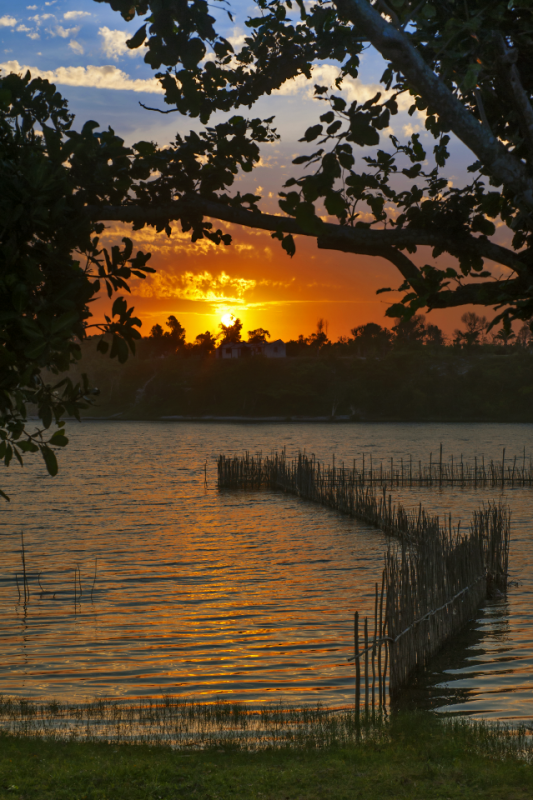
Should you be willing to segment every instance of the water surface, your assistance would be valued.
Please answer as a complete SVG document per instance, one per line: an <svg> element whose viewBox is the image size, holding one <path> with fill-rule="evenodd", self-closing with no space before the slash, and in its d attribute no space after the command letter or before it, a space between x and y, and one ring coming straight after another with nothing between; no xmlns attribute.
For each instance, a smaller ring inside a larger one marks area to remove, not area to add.
<svg viewBox="0 0 533 800"><path fill-rule="evenodd" d="M2 507L0 598L2 663L0 693L48 698L143 697L168 694L207 699L223 696L254 702L280 697L295 702L321 702L333 706L347 705L353 698L352 666L347 663L351 648L353 610L370 613L375 582L381 573L386 538L374 529L293 497L267 491L243 493L217 489L214 459L220 453L265 452L286 447L289 454L303 449L326 461L360 462L363 452L375 460L406 457L428 461L444 442L444 456L500 458L504 446L509 456L533 450L532 424L217 424L157 422L87 422L69 425L70 445L60 456L60 475L52 479L30 458L24 470L12 466L3 476L3 486L13 499ZM469 630L433 664L431 672L411 695L411 702L497 718L533 719L531 585L533 572L532 489L514 489L502 495L514 511L510 566L513 585L504 601L486 603ZM419 504L467 522L473 509L500 494L494 489L397 489L393 496L407 505ZM19 602L14 573L21 573L20 530L24 530L31 594L27 607ZM73 576L79 565L82 596Z"/></svg>

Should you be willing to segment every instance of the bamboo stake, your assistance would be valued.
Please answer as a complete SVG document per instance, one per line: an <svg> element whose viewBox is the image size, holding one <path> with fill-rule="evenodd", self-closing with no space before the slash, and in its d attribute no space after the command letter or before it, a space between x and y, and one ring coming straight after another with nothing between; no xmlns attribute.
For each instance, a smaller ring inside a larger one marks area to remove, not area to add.
<svg viewBox="0 0 533 800"><path fill-rule="evenodd" d="M368 619L369 618L365 617L364 628L364 636L365 658L364 676L365 686L365 714L368 715L369 699L369 662L368 629Z"/></svg>
<svg viewBox="0 0 533 800"><path fill-rule="evenodd" d="M360 706L360 668L359 645L359 613L356 611L354 615L354 649L355 671L355 709L357 717L359 716Z"/></svg>

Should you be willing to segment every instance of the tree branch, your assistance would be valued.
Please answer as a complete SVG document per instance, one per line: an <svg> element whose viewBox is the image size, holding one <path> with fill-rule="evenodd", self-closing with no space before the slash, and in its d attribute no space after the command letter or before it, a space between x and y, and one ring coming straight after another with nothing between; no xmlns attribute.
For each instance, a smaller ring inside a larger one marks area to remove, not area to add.
<svg viewBox="0 0 533 800"><path fill-rule="evenodd" d="M476 103L481 121L484 126L486 126L487 130L492 131L486 114L482 97L479 87L474 88L474 94L476 99Z"/></svg>
<svg viewBox="0 0 533 800"><path fill-rule="evenodd" d="M177 108L172 108L167 110L163 110L153 107L149 107L141 102L139 100L139 105L145 109L146 110L155 111L162 114L167 114L179 112Z"/></svg>
<svg viewBox="0 0 533 800"><path fill-rule="evenodd" d="M530 295L533 287L521 278L505 281L475 282L462 285L453 290L443 290L427 298L428 309L447 308L465 305L505 305L523 297L526 292Z"/></svg>
<svg viewBox="0 0 533 800"><path fill-rule="evenodd" d="M92 219L102 221L118 221L149 224L165 224L169 221L196 214L247 227L293 235L310 236L317 239L319 249L329 249L359 254L380 255L384 249L420 246L435 247L456 256L463 252L469 252L507 267L519 275L529 276L533 274L529 264L513 251L492 242L484 236L461 235L454 231L448 233L433 229L395 228L391 229L378 229L354 228L331 223L319 223L315 232L305 229L292 217L267 214L192 195L164 206L150 206L132 205L87 207L88 216ZM413 280L420 279L419 269L412 265L418 274L411 273Z"/></svg>
<svg viewBox="0 0 533 800"><path fill-rule="evenodd" d="M349 20L368 37L373 46L407 78L422 96L437 112L441 120L477 157L497 181L517 195L521 196L529 210L533 209L533 180L524 164L504 147L463 105L460 101L426 63L405 33L384 20L367 0L333 0L341 15Z"/></svg>
<svg viewBox="0 0 533 800"><path fill-rule="evenodd" d="M375 5L381 9L382 13L390 17L392 23L396 28L400 28L400 21L397 15L384 0L375 0Z"/></svg>
<svg viewBox="0 0 533 800"><path fill-rule="evenodd" d="M521 118L522 122L521 128L528 146L530 153L533 153L533 109L528 95L523 87L518 69L516 63L518 56L518 51L508 48L504 38L501 34L497 34L498 41L502 54L500 61L504 66L512 93L514 104Z"/></svg>
<svg viewBox="0 0 533 800"><path fill-rule="evenodd" d="M428 230L402 229L389 229L375 230L360 228L350 228L330 223L321 223L314 234L301 227L294 218L267 214L192 196L162 207L129 205L100 207L86 207L89 218L101 221L117 221L165 225L170 221L193 215L205 216L252 228L316 238L318 247L384 258L394 264L416 293L426 295L427 287L424 277L416 265L397 248L412 246L433 246L451 253L468 250L507 266L520 274L515 279L503 281L475 281L450 290L446 289L424 297L429 309L455 307L467 304L482 305L498 305L512 302L521 297L533 295L533 274L528 265L519 259L515 253L491 242L484 237L466 236L462 239L453 233L448 236Z"/></svg>

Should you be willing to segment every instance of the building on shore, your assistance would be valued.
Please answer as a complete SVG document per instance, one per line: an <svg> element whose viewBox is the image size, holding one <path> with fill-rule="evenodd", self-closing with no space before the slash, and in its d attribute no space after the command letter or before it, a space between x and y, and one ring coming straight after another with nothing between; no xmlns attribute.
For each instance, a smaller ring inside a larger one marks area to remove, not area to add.
<svg viewBox="0 0 533 800"><path fill-rule="evenodd" d="M261 355L270 358L286 358L286 344L280 339L271 342L253 343L247 343L243 342L222 344L215 350L215 357L223 359L243 358Z"/></svg>

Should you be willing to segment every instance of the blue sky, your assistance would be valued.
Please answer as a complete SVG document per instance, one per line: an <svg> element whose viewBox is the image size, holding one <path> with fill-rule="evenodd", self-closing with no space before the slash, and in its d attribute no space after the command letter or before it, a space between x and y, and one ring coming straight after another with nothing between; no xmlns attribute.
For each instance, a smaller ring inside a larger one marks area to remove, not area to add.
<svg viewBox="0 0 533 800"><path fill-rule="evenodd" d="M164 117L142 110L137 102L165 108L158 84L150 67L144 64L141 49L130 51L124 41L140 27L141 21L138 17L128 23L106 3L99 3L92 0L50 0L34 3L15 0L2 0L0 15L0 68L6 71L18 70L27 67L53 80L67 99L80 124L88 118L94 118L106 127L109 123L128 140L144 137L149 130L164 144L177 128L197 127L195 122L172 115ZM316 79L309 84L304 81L293 82L275 96L260 101L251 114L264 116L276 114L276 121L285 142L296 142L307 125L315 121L318 109L312 97L312 85ZM363 58L362 81L348 88L350 100L358 95L365 100L376 87L383 68L383 61L374 52L368 51ZM243 2L230 4L236 23L231 23L225 14L218 13L221 32L237 45L247 31L243 23L246 16L255 12L252 4ZM323 65L316 74L324 82L335 75L333 69ZM402 119L402 125L413 125L413 119Z"/></svg>

